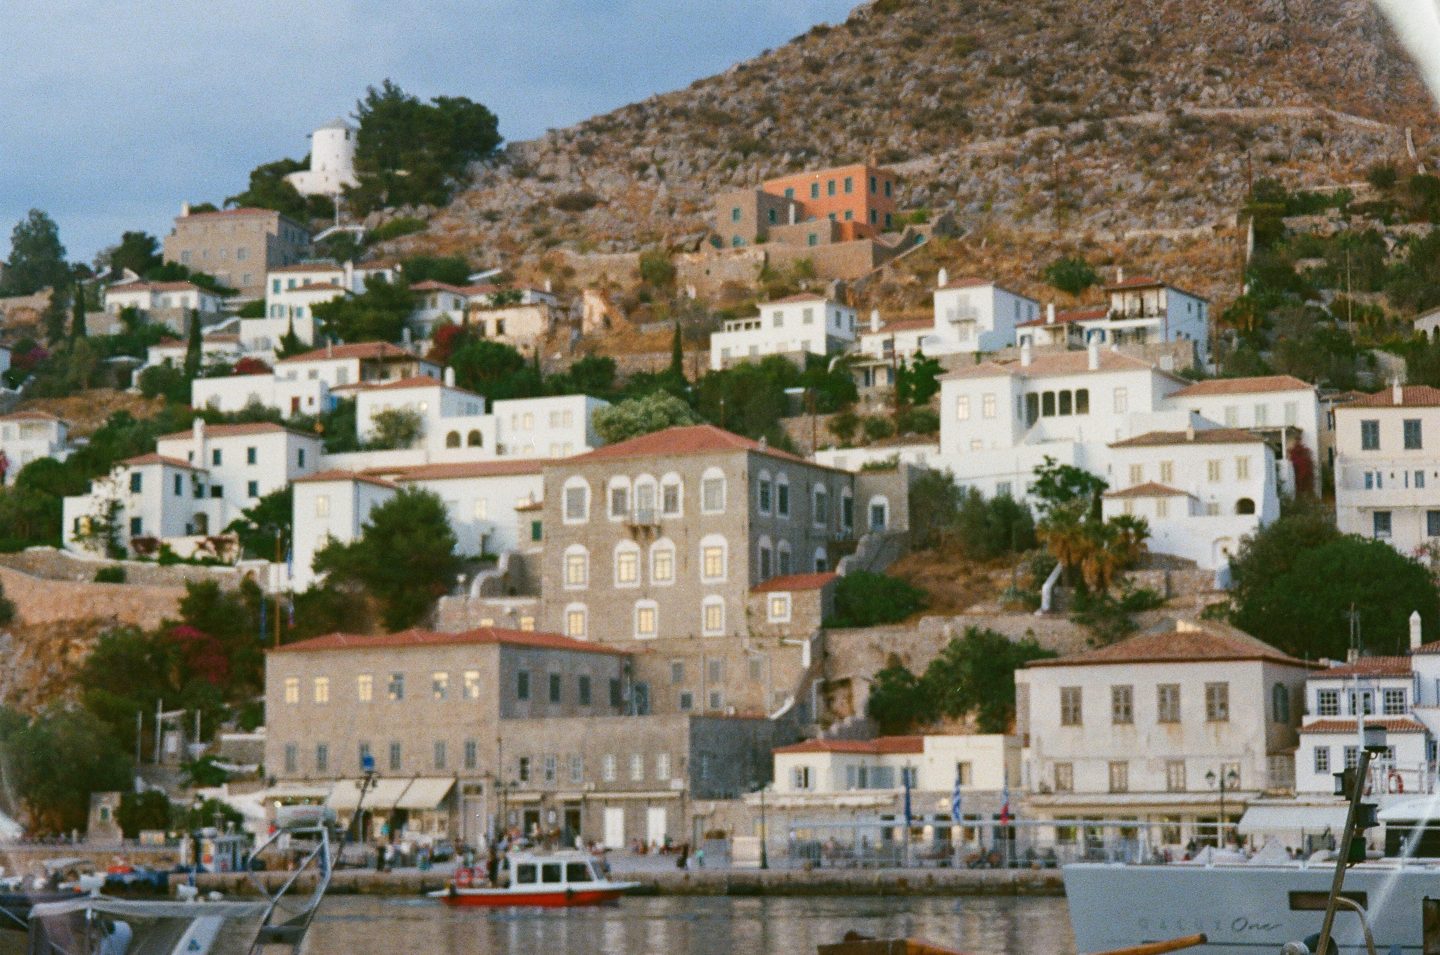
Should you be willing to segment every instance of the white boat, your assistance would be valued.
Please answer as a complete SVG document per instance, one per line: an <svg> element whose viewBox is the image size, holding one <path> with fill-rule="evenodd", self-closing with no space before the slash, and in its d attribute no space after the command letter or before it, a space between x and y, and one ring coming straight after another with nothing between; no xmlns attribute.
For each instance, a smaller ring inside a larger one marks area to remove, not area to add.
<svg viewBox="0 0 1440 955"><path fill-rule="evenodd" d="M507 857L500 886L486 885L484 868L459 868L446 888L432 892L428 895L448 905L486 907L570 907L601 904L614 901L639 883L612 882L589 855L575 850L550 853L517 852Z"/></svg>
<svg viewBox="0 0 1440 955"><path fill-rule="evenodd" d="M1226 860L1222 852L1211 862L1155 865L1081 863L1065 866L1062 871L1077 953L1094 953L1202 932L1207 936L1206 955L1274 955L1286 944L1318 934L1334 874L1334 861ZM1365 908L1377 950L1384 952L1397 945L1404 955L1430 955L1440 951L1440 860L1381 859L1351 866L1346 873L1343 894ZM1361 919L1343 907L1336 916L1333 938L1343 954L1367 952ZM1428 923L1432 937L1427 946L1424 936Z"/></svg>

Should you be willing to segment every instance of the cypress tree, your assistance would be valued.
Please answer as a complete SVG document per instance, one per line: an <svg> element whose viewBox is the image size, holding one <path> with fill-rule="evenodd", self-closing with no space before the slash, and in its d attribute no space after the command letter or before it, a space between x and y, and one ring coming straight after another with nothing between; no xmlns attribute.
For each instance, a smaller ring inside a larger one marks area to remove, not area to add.
<svg viewBox="0 0 1440 955"><path fill-rule="evenodd" d="M82 284L76 281L72 295L72 325L71 332L72 338L84 338L87 333L85 321L86 308L85 303L85 292Z"/></svg>
<svg viewBox="0 0 1440 955"><path fill-rule="evenodd" d="M185 375L192 380L199 375L202 362L202 347L199 314L198 310L192 310L189 323L187 345L184 367Z"/></svg>

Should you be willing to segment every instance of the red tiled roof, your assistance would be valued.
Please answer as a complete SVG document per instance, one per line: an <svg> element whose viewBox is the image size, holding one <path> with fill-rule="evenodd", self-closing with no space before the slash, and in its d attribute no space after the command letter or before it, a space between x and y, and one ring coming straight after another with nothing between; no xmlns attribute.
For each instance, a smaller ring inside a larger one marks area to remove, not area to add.
<svg viewBox="0 0 1440 955"><path fill-rule="evenodd" d="M1295 377L1288 375L1265 376L1223 379L1219 379L1197 382L1171 394L1170 398L1176 398L1275 392L1297 390L1313 390L1313 386Z"/></svg>
<svg viewBox="0 0 1440 955"><path fill-rule="evenodd" d="M625 656L627 652L613 647L566 637L555 633L487 627L460 632L443 633L418 629L412 629L390 634L374 636L334 633L282 646L269 651L273 653L472 645L501 645Z"/></svg>
<svg viewBox="0 0 1440 955"><path fill-rule="evenodd" d="M157 453L151 453L123 460L119 464L127 466L164 465L191 470L204 470L188 462L180 459L161 455Z"/></svg>
<svg viewBox="0 0 1440 955"><path fill-rule="evenodd" d="M1416 654L1435 654L1440 653L1440 641L1435 641L1427 643L1412 651L1412 656Z"/></svg>
<svg viewBox="0 0 1440 955"><path fill-rule="evenodd" d="M216 297L220 297L215 293L188 281L174 281L170 282L133 282L111 287L105 291L110 294L136 291L160 292L183 291L197 291Z"/></svg>
<svg viewBox="0 0 1440 955"><path fill-rule="evenodd" d="M400 260L392 258L387 258L357 263L353 266L356 271L371 271L392 270L400 267Z"/></svg>
<svg viewBox="0 0 1440 955"><path fill-rule="evenodd" d="M1371 716L1365 718L1365 726L1381 728L1388 732L1405 733L1425 733L1425 727L1417 721L1404 718L1379 718ZM1302 734L1311 733L1357 733L1356 719L1322 719L1301 726L1298 731Z"/></svg>
<svg viewBox="0 0 1440 955"><path fill-rule="evenodd" d="M18 411L0 417L0 421L44 420L65 423L64 420L53 414L41 411Z"/></svg>
<svg viewBox="0 0 1440 955"><path fill-rule="evenodd" d="M392 343L384 342L363 342L361 343L337 344L330 347L322 347L291 357L281 359L279 363L290 363L309 362L330 359L392 359L423 360L417 355Z"/></svg>
<svg viewBox="0 0 1440 955"><path fill-rule="evenodd" d="M759 303L759 307L763 307L771 305L798 303L808 301L829 301L825 295L817 293L800 293L765 302Z"/></svg>
<svg viewBox="0 0 1440 955"><path fill-rule="evenodd" d="M1360 396L1348 404L1338 405L1336 409L1371 407L1425 407L1440 406L1440 388L1421 385L1408 385L1401 388L1401 403L1394 402L1393 388L1387 388L1375 393Z"/></svg>
<svg viewBox="0 0 1440 955"><path fill-rule="evenodd" d="M452 385L446 385L443 380L430 375L416 375L393 381L377 383L366 383L368 387L364 390L396 390L441 387L454 391L462 392L477 397L484 397L477 393Z"/></svg>
<svg viewBox="0 0 1440 955"><path fill-rule="evenodd" d="M801 463L814 464L793 454L763 445L759 442L707 424L688 426L676 426L617 443L604 446L568 459L571 463L587 463L591 461L631 457L669 456L736 451L753 451Z"/></svg>
<svg viewBox="0 0 1440 955"><path fill-rule="evenodd" d="M238 343L240 340L240 335L232 333L217 333L213 334L207 334L203 336L203 341L208 342L228 342Z"/></svg>
<svg viewBox="0 0 1440 955"><path fill-rule="evenodd" d="M1411 664L1409 656L1376 656L1372 657L1361 657L1354 661L1332 667L1320 673L1314 674L1313 678L1356 676L1409 676L1411 672Z"/></svg>
<svg viewBox="0 0 1440 955"><path fill-rule="evenodd" d="M159 340L156 344L150 347L163 348L172 348L178 346L186 346L185 342L177 338L167 336Z"/></svg>
<svg viewBox="0 0 1440 955"><path fill-rule="evenodd" d="M1150 432L1109 444L1113 448L1151 447L1192 444L1218 444L1263 443L1262 439L1250 432L1241 429L1227 428L1214 428L1212 429L1195 429L1191 431L1164 431Z"/></svg>
<svg viewBox="0 0 1440 955"><path fill-rule="evenodd" d="M465 287L457 286L433 280L425 280L411 286L411 291L417 292L432 291L447 291L465 297L469 294Z"/></svg>
<svg viewBox="0 0 1440 955"><path fill-rule="evenodd" d="M1146 482L1129 488L1105 493L1103 497L1120 499L1127 498L1160 497L1190 496L1187 492L1154 482Z"/></svg>
<svg viewBox="0 0 1440 955"><path fill-rule="evenodd" d="M342 481L352 481L370 484L395 490L395 485L390 482L366 473L360 473L338 469L330 469L294 479L291 483L322 483Z"/></svg>
<svg viewBox="0 0 1440 955"><path fill-rule="evenodd" d="M942 289L957 289L981 287L986 287L996 284L991 280L974 277L969 277L950 281L939 287Z"/></svg>
<svg viewBox="0 0 1440 955"><path fill-rule="evenodd" d="M887 754L921 754L924 750L924 737L918 735L883 737L872 740L814 739L773 749L774 754L803 753L830 753L876 755Z"/></svg>
<svg viewBox="0 0 1440 955"><path fill-rule="evenodd" d="M1204 297L1172 285L1167 282L1147 276L1137 276L1103 286L1104 291L1119 291L1131 289L1156 288L1169 288L1188 296L1208 302Z"/></svg>
<svg viewBox="0 0 1440 955"><path fill-rule="evenodd" d="M385 476L396 482L408 482L541 474L545 461L531 459L502 459L498 460L427 464L394 469L376 468L368 469L365 473Z"/></svg>
<svg viewBox="0 0 1440 955"><path fill-rule="evenodd" d="M206 438L223 438L265 433L286 432L315 439L316 435L270 422L254 422L252 423L224 424L206 424L204 428ZM155 440L160 441L178 440L192 437L193 433L190 429L161 436Z"/></svg>
<svg viewBox="0 0 1440 955"><path fill-rule="evenodd" d="M838 577L836 572L822 572L818 573L792 574L772 578L750 589L752 593L758 593L815 590L822 588Z"/></svg>
<svg viewBox="0 0 1440 955"><path fill-rule="evenodd" d="M299 263L276 266L268 269L268 273L311 272L317 273L324 272L343 273L343 268L337 264L321 262L322 263Z"/></svg>
<svg viewBox="0 0 1440 955"><path fill-rule="evenodd" d="M989 360L976 365L963 366L940 377L946 379L985 378L1006 375L1034 378L1050 376L1090 373L1088 350L1049 353L1041 352L1033 354L1030 366L1023 365L1020 359ZM1110 372L1122 370L1154 370L1150 362L1107 349L1099 349L1099 372ZM1156 372L1173 378L1168 372Z"/></svg>
<svg viewBox="0 0 1440 955"><path fill-rule="evenodd" d="M1074 322L1098 320L1106 318L1110 312L1107 306L1097 306L1092 308L1075 309L1058 312L1053 322L1048 322L1045 316L1018 324L1017 328L1041 327L1068 324Z"/></svg>
<svg viewBox="0 0 1440 955"><path fill-rule="evenodd" d="M1289 656L1278 649L1242 632L1228 628L1224 633L1217 628L1213 630L1178 630L1137 635L1108 646L1072 655L1029 662L1027 667L1038 667L1185 662L1238 661L1266 661L1316 669L1320 668L1320 664L1305 662Z"/></svg>

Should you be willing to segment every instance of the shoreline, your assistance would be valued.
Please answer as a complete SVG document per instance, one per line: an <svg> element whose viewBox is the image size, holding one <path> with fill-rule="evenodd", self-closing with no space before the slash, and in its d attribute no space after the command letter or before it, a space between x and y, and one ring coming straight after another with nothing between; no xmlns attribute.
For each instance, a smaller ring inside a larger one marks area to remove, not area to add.
<svg viewBox="0 0 1440 955"><path fill-rule="evenodd" d="M631 894L639 896L724 896L747 897L828 896L1065 896L1059 870L853 869L781 870L714 870L677 872L612 872L612 879L640 883ZM450 873L436 870L381 873L346 869L333 873L329 894L416 897L446 886ZM238 897L256 894L245 873L201 874L196 881L200 889ZM281 883L291 873L277 872L254 873L269 888ZM314 886L314 878L301 877L294 888L302 892ZM187 881L188 876L176 875L171 878L172 886Z"/></svg>

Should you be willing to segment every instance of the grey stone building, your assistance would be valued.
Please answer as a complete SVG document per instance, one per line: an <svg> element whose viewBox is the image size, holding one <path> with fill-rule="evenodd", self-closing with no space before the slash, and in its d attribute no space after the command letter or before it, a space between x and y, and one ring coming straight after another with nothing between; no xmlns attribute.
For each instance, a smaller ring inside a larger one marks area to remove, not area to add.
<svg viewBox="0 0 1440 955"><path fill-rule="evenodd" d="M222 284L235 289L245 298L264 297L267 269L298 262L310 252L310 236L305 227L272 210L252 208L242 208L192 213L187 203L163 242L163 261L177 263L192 270L211 274Z"/></svg>

